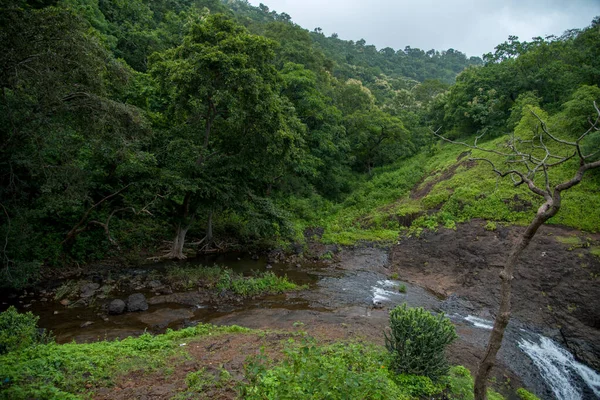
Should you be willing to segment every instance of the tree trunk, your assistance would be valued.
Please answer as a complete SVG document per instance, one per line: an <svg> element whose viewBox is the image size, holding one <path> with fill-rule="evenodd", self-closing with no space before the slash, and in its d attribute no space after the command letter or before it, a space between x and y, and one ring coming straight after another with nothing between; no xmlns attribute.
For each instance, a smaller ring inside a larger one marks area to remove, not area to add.
<svg viewBox="0 0 600 400"><path fill-rule="evenodd" d="M185 225L182 223L177 224L176 234L170 252L165 256L166 258L183 260L187 258L183 252L183 249L185 241L185 237L189 228L189 225Z"/></svg>
<svg viewBox="0 0 600 400"><path fill-rule="evenodd" d="M518 242L512 249L500 275L502 282L500 305L484 356L479 365L475 379L474 386L474 396L475 400L485 400L487 397L487 380L491 370L494 365L497 353L500 349L506 327L510 319L511 313L511 296L513 275L518 261L524 250L527 248L540 226L557 213L560 207L560 199L549 199L538 211L537 215L521 236Z"/></svg>
<svg viewBox="0 0 600 400"><path fill-rule="evenodd" d="M210 211L208 215L207 227L206 234L206 242L209 247L212 243L213 239L213 226L212 222L213 218L213 211Z"/></svg>

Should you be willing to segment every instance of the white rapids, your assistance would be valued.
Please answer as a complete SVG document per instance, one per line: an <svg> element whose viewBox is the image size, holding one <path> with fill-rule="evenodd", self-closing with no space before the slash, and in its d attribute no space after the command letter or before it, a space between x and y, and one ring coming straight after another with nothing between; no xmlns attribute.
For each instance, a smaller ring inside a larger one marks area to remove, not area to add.
<svg viewBox="0 0 600 400"><path fill-rule="evenodd" d="M576 361L573 355L550 339L541 335L537 335L538 342L532 341L522 338L518 342L519 348L529 356L540 371L542 376L558 400L583 400L584 395L581 390L575 382L578 379L585 383L591 390L594 394L596 398L600 399L600 374L588 367Z"/></svg>

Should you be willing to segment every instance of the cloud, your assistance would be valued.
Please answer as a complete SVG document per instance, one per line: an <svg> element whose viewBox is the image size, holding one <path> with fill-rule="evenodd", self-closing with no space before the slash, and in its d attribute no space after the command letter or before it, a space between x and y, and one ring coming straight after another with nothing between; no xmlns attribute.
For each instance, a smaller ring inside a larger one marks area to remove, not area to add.
<svg viewBox="0 0 600 400"><path fill-rule="evenodd" d="M480 55L494 50L495 46L505 41L509 35L517 35L523 40L529 40L533 37L553 34L558 35L571 28L582 28L589 25L594 16L600 15L600 0L493 0L489 1L465 0L420 0L416 1L400 0L327 0L304 0L300 1L282 0L254 0L250 3L257 6L261 1L273 10L290 14L294 22L309 30L320 27L326 35L336 32L341 38L348 40L364 39L379 48L390 47L401 50L406 46L416 47L426 50L432 49L441 50L453 48L471 55Z"/></svg>

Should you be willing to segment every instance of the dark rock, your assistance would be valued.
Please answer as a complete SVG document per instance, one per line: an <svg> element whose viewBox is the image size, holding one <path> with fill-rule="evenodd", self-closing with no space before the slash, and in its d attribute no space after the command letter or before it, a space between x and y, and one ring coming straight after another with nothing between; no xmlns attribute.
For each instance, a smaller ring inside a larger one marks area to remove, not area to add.
<svg viewBox="0 0 600 400"><path fill-rule="evenodd" d="M142 311L146 311L148 309L148 305L146 299L144 295L140 293L135 293L137 294L133 294L128 297L127 306L127 310L130 312Z"/></svg>
<svg viewBox="0 0 600 400"><path fill-rule="evenodd" d="M93 296L95 293L100 287L101 286L97 283L86 283L88 284L84 284L81 288L81 297L83 298L87 298Z"/></svg>
<svg viewBox="0 0 600 400"><path fill-rule="evenodd" d="M148 281L147 286L151 289L156 289L163 286L163 285L160 281L156 280L153 280L149 282Z"/></svg>
<svg viewBox="0 0 600 400"><path fill-rule="evenodd" d="M259 258L258 254L255 254L251 256L252 260L258 260Z"/></svg>
<svg viewBox="0 0 600 400"><path fill-rule="evenodd" d="M115 299L110 302L108 306L108 310L109 314L116 315L122 314L125 311L126 305L124 301L119 299Z"/></svg>

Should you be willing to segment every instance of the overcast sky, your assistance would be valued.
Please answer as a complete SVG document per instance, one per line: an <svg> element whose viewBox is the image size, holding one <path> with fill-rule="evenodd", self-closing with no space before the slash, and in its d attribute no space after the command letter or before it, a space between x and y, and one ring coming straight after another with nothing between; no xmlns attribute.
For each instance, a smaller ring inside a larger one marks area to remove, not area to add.
<svg viewBox="0 0 600 400"><path fill-rule="evenodd" d="M568 29L588 27L595 15L600 15L600 0L249 0L254 6L262 2L272 10L288 13L294 22L309 30L319 26L328 37L335 32L342 39L355 41L364 38L368 44L374 44L378 48L391 47L397 50L409 46L424 49L444 50L451 48L462 51L469 56L478 56L493 51L495 46L507 40L509 35L519 36L520 40L529 40L534 36L559 35Z"/></svg>

